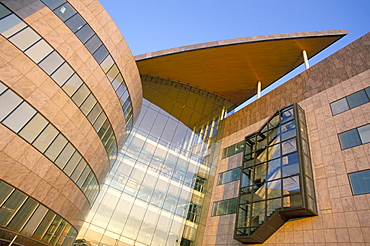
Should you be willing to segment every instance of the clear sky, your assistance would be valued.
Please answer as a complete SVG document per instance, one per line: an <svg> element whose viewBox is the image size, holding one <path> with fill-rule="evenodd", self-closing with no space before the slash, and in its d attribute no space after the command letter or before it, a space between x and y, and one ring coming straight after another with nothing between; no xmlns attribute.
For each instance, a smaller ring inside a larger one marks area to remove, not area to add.
<svg viewBox="0 0 370 246"><path fill-rule="evenodd" d="M137 55L155 51L188 45L219 40L253 36L297 32L347 29L349 34L314 58L310 60L310 65L314 64L357 39L370 31L370 0L185 0L99 0L111 16L121 31L131 49L133 55Z"/></svg>

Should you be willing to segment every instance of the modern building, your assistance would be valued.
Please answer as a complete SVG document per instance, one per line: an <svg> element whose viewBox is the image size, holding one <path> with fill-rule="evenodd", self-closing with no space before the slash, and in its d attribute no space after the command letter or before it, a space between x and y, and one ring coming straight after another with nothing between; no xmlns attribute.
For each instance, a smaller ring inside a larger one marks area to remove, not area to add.
<svg viewBox="0 0 370 246"><path fill-rule="evenodd" d="M17 1L0 0L0 167L0 245L73 245L139 246L150 245L285 245L365 245L370 242L370 88L370 33L312 67L307 60L345 35L346 30L293 33L226 40L176 48L133 57L122 35L98 1L62 0L39 0ZM304 63L307 70L261 97L259 92ZM257 94L258 99L230 116L228 112Z"/></svg>

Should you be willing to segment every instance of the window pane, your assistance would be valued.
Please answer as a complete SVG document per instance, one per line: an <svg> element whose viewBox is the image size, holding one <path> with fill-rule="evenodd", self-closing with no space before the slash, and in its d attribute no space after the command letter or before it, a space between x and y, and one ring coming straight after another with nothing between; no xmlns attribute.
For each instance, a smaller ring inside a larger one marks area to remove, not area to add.
<svg viewBox="0 0 370 246"><path fill-rule="evenodd" d="M34 237L37 239L41 239L45 233L49 226L53 220L55 216L55 213L49 210L45 217L43 219L36 231L34 233Z"/></svg>
<svg viewBox="0 0 370 246"><path fill-rule="evenodd" d="M281 115L281 122L285 122L290 120L294 118L293 109L294 108L292 108L288 110L283 112Z"/></svg>
<svg viewBox="0 0 370 246"><path fill-rule="evenodd" d="M50 124L49 124L39 136L38 136L33 144L39 151L43 153L50 144L55 138L59 132L58 131L55 127Z"/></svg>
<svg viewBox="0 0 370 246"><path fill-rule="evenodd" d="M51 74L64 62L64 59L55 51L53 51L50 55L43 60L39 65L46 73L50 75Z"/></svg>
<svg viewBox="0 0 370 246"><path fill-rule="evenodd" d="M82 43L85 43L88 39L94 35L94 32L89 25L86 25L81 28L81 29L76 32L76 36L79 38Z"/></svg>
<svg viewBox="0 0 370 246"><path fill-rule="evenodd" d="M83 84L72 97L72 99L76 104L79 107L87 97L90 93L90 91L85 84Z"/></svg>
<svg viewBox="0 0 370 246"><path fill-rule="evenodd" d="M357 129L353 129L349 131L348 131L338 134L340 142L342 149L345 149L360 145L362 144L361 141L360 137L358 133Z"/></svg>
<svg viewBox="0 0 370 246"><path fill-rule="evenodd" d="M8 38L15 33L24 28L27 26L23 21L14 14L12 14L0 20L0 33L6 38Z"/></svg>
<svg viewBox="0 0 370 246"><path fill-rule="evenodd" d="M102 45L98 48L99 49L95 51L93 55L97 62L100 64L103 60L108 54L108 52L105 46L103 45Z"/></svg>
<svg viewBox="0 0 370 246"><path fill-rule="evenodd" d="M89 96L84 102L81 106L80 108L84 115L88 115L92 109L93 107L97 102L94 96L92 95L94 94L90 94Z"/></svg>
<svg viewBox="0 0 370 246"><path fill-rule="evenodd" d="M81 156L78 151L75 151L73 155L66 165L63 170L69 177L73 171L80 161L81 160Z"/></svg>
<svg viewBox="0 0 370 246"><path fill-rule="evenodd" d="M86 165L84 170L80 176L77 182L77 184L80 188L82 185L85 181L87 177L91 171L90 167L87 165Z"/></svg>
<svg viewBox="0 0 370 246"><path fill-rule="evenodd" d="M349 110L349 106L347 102L347 99L345 98L343 98L330 104L333 115L335 115L345 111Z"/></svg>
<svg viewBox="0 0 370 246"><path fill-rule="evenodd" d="M38 63L45 57L54 50L53 49L53 48L43 40L38 41L38 42L25 52L25 54L31 58L35 63Z"/></svg>
<svg viewBox="0 0 370 246"><path fill-rule="evenodd" d="M106 72L111 68L114 63L114 62L111 56L110 55L105 58L105 59L100 65L104 72L104 73L108 73Z"/></svg>
<svg viewBox="0 0 370 246"><path fill-rule="evenodd" d="M348 96L347 98L350 108L353 108L361 105L365 103L369 102L369 98L367 96L365 91L363 90L362 90Z"/></svg>
<svg viewBox="0 0 370 246"><path fill-rule="evenodd" d="M23 203L27 197L26 195L17 190L16 189L3 205L0 210L0 226L6 226L10 220L15 214Z"/></svg>
<svg viewBox="0 0 370 246"><path fill-rule="evenodd" d="M0 207L3 204L10 194L14 189L14 188L5 183L1 181L0 182Z"/></svg>
<svg viewBox="0 0 370 246"><path fill-rule="evenodd" d="M89 122L94 123L97 118L102 111L100 104L96 103L95 105L89 114L87 118L88 118Z"/></svg>
<svg viewBox="0 0 370 246"><path fill-rule="evenodd" d="M7 8L4 8L6 7L0 4L0 18L2 18L11 13Z"/></svg>
<svg viewBox="0 0 370 246"><path fill-rule="evenodd" d="M283 195L289 195L299 193L300 191L299 176L295 176L291 177L283 179Z"/></svg>
<svg viewBox="0 0 370 246"><path fill-rule="evenodd" d="M87 49L88 49L91 54L95 52L100 45L102 45L102 43L98 37L99 36L95 35L93 36L87 41L85 45Z"/></svg>
<svg viewBox="0 0 370 246"><path fill-rule="evenodd" d="M0 96L0 106L1 104L0 111L0 121L4 119L7 115L17 107L23 100L11 90L8 90Z"/></svg>
<svg viewBox="0 0 370 246"><path fill-rule="evenodd" d="M267 180L271 180L276 179L281 177L280 159L281 158L268 162Z"/></svg>
<svg viewBox="0 0 370 246"><path fill-rule="evenodd" d="M57 15L61 18L64 23L67 19L68 19L73 15L76 13L76 12L72 6L68 3L66 3L61 6L55 9L54 12Z"/></svg>
<svg viewBox="0 0 370 246"><path fill-rule="evenodd" d="M363 126L358 128L358 130L362 143L362 144L369 143L370 141L370 124Z"/></svg>
<svg viewBox="0 0 370 246"><path fill-rule="evenodd" d="M356 195L370 193L370 170L366 170L364 171L358 172L349 174L350 181L352 188L353 194Z"/></svg>
<svg viewBox="0 0 370 246"><path fill-rule="evenodd" d="M119 71L118 70L117 66L115 64L114 67L113 65L107 74L106 74L108 77L111 82L117 75Z"/></svg>
<svg viewBox="0 0 370 246"><path fill-rule="evenodd" d="M62 169L63 169L66 164L72 155L75 151L75 149L70 142L65 147L61 153L58 157L56 161L55 160L56 165Z"/></svg>
<svg viewBox="0 0 370 246"><path fill-rule="evenodd" d="M298 154L297 152L290 155L284 156L282 159L282 166L283 164L282 171L282 176L284 177L293 175L299 173L299 165Z"/></svg>
<svg viewBox="0 0 370 246"><path fill-rule="evenodd" d="M281 141L291 138L295 136L296 136L296 127L295 122L294 120L282 125L281 126Z"/></svg>
<svg viewBox="0 0 370 246"><path fill-rule="evenodd" d="M74 182L76 182L81 174L85 168L87 164L85 160L83 159L81 159L76 168L73 172L71 178Z"/></svg>
<svg viewBox="0 0 370 246"><path fill-rule="evenodd" d="M45 155L53 161L54 161L67 143L68 142L66 138L61 134L59 134L57 138L54 141L49 147L45 153Z"/></svg>
<svg viewBox="0 0 370 246"><path fill-rule="evenodd" d="M104 123L106 119L106 117L104 113L101 113L97 120L96 121L93 126L95 130L96 131L98 132L99 131L101 127Z"/></svg>
<svg viewBox="0 0 370 246"><path fill-rule="evenodd" d="M36 112L36 110L32 108L29 104L24 101L21 105L6 118L3 122L3 124L7 126L15 132L17 133L33 116Z"/></svg>
<svg viewBox="0 0 370 246"><path fill-rule="evenodd" d="M25 50L33 44L37 42L40 38L40 36L33 30L29 27L27 27L20 32L15 35L8 40L13 43L15 45L21 50L23 51Z"/></svg>
<svg viewBox="0 0 370 246"><path fill-rule="evenodd" d="M58 68L58 70L54 72L52 76L51 76L54 81L60 86L62 86L66 81L66 80L70 78L74 72L71 67L70 67L68 63L65 62L62 66Z"/></svg>
<svg viewBox="0 0 370 246"><path fill-rule="evenodd" d="M27 235L32 235L43 218L48 210L47 208L40 204L29 220L25 226L22 230L22 233Z"/></svg>
<svg viewBox="0 0 370 246"><path fill-rule="evenodd" d="M282 143L282 155L284 155L292 152L297 151L297 147L296 138L292 138L294 139L291 139Z"/></svg>
<svg viewBox="0 0 370 246"><path fill-rule="evenodd" d="M27 125L20 131L19 135L23 137L24 139L30 143L34 142L33 141L40 133L46 126L48 123L48 121L42 116L38 113L37 113Z"/></svg>
<svg viewBox="0 0 370 246"><path fill-rule="evenodd" d="M53 10L57 7L66 2L64 1L66 0L42 0L43 3L51 9Z"/></svg>
<svg viewBox="0 0 370 246"><path fill-rule="evenodd" d="M75 33L76 32L82 28L86 23L81 16L77 13L67 21L65 23L71 30L71 31Z"/></svg>
<svg viewBox="0 0 370 246"><path fill-rule="evenodd" d="M369 87L365 89L367 95L370 100L370 87Z"/></svg>
<svg viewBox="0 0 370 246"><path fill-rule="evenodd" d="M8 225L7 228L11 229L12 230L18 231L23 228L24 225L30 217L35 210L38 204L35 200L29 197L17 213L16 215L11 221Z"/></svg>
<svg viewBox="0 0 370 246"><path fill-rule="evenodd" d="M83 82L79 77L77 74L74 74L62 87L65 92L71 97L75 92L83 83Z"/></svg>

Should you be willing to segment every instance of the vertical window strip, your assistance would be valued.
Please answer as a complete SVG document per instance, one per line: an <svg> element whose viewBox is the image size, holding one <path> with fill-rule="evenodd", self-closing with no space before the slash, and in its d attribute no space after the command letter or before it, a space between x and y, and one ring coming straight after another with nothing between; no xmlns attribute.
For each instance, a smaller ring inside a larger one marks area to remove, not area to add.
<svg viewBox="0 0 370 246"><path fill-rule="evenodd" d="M76 153L83 158L76 148L70 143L60 131L56 128L34 108L13 91L0 81L0 87L5 87L6 89L0 96L0 103L5 100L7 104L12 110L5 111L6 113L0 122L9 129L18 135L43 154L47 158L57 166L75 183L76 183L71 177L72 172L68 173L67 172L70 162L73 161L72 154ZM88 199L91 204L96 198L88 195L81 185L78 185ZM15 115L20 115L18 114L27 115L22 121L16 120L9 120ZM97 178L88 165L89 174L92 174L92 179L97 182ZM25 105L31 113L26 114L21 106ZM9 99L13 97L13 101ZM64 158L63 162L60 161ZM69 148L67 153L67 147Z"/></svg>
<svg viewBox="0 0 370 246"><path fill-rule="evenodd" d="M1 225L7 229L30 236L31 238L42 241L47 243L51 241L54 246L57 242L59 246L67 240L71 240L66 236L71 233L76 234L77 230L64 219L42 204L29 196L8 184L2 180L0 180L0 191L10 191L9 195L2 197L0 195L0 218L9 218L9 212L12 211L13 215L6 222ZM36 232L42 230L49 233L47 238L44 236L41 240L37 237ZM49 223L48 218L59 218L58 228L55 223ZM62 235L63 229L67 229L64 232L64 236ZM17 210L14 210L15 206L17 206ZM41 227L43 226L47 226L43 229ZM48 212L49 216L45 216Z"/></svg>
<svg viewBox="0 0 370 246"><path fill-rule="evenodd" d="M87 22L83 18L67 1L63 0L40 0L48 7L61 19L80 40L98 63L109 80L112 82L110 78L109 72L107 72L107 66L115 66L116 62L114 60L108 50L98 36ZM132 114L131 109L132 111L132 103L129 95L124 103L130 106L126 108L122 107L127 127L130 131L132 127L132 121L130 121ZM124 80L124 78L120 82L127 90L127 86ZM117 66L118 74L123 78L119 69ZM115 90L118 98L120 98L117 91ZM125 110L129 110L128 114Z"/></svg>
<svg viewBox="0 0 370 246"><path fill-rule="evenodd" d="M83 81L67 62L60 56L58 52L54 49L38 35L35 31L16 15L0 4L0 8L8 11L10 15L4 16L0 19L0 33L29 57L58 84L71 99L86 117L89 122L94 126L94 122L88 116L91 111L90 105L87 104L96 102L101 107L98 101ZM115 147L110 153L106 147L106 150L111 167L115 160L114 158L117 146L116 136L113 134ZM88 98L89 100L85 105L84 103ZM102 109L102 114L106 115ZM111 126L110 122L108 121L109 125ZM102 137L99 138L103 141Z"/></svg>

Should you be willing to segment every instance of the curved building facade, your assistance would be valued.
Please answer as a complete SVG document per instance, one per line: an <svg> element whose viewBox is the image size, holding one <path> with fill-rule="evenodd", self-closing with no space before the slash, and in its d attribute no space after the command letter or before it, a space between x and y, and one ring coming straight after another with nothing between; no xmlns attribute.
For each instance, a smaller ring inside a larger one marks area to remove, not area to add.
<svg viewBox="0 0 370 246"><path fill-rule="evenodd" d="M2 138L0 146L1 163L0 182L0 237L3 242L12 242L17 245L70 245L74 240L83 222L87 212L95 200L100 190L100 185L117 159L117 155L140 112L142 96L141 82L135 62L129 49L118 29L98 1L31 1L18 2L12 1L0 1L0 54L0 129Z"/></svg>

